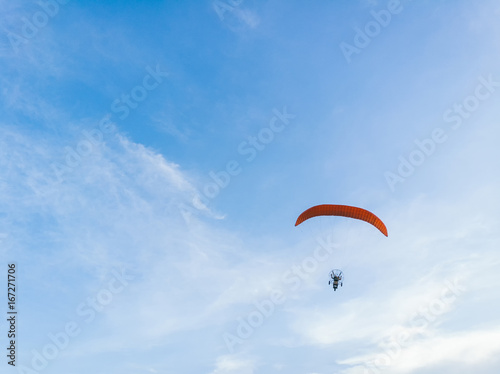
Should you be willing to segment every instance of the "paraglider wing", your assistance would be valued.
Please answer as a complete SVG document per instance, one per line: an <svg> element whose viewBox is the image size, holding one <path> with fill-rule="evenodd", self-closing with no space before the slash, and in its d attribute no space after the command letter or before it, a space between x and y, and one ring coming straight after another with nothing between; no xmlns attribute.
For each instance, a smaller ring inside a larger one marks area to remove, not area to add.
<svg viewBox="0 0 500 374"><path fill-rule="evenodd" d="M387 237L388 235L387 228L383 222L374 214L364 209L356 207L343 205L338 205L324 204L312 207L303 212L297 219L295 226L296 226L311 218L319 216L342 216L361 220L371 224Z"/></svg>

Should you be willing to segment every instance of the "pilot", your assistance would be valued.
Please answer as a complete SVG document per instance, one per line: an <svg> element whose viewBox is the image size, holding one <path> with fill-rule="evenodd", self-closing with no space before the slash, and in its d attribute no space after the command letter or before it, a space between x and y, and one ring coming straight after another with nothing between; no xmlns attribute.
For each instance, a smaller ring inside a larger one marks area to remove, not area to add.
<svg viewBox="0 0 500 374"><path fill-rule="evenodd" d="M338 287L339 283L339 281L341 286L343 285L341 281L342 281L342 277L341 273L337 274L336 274L333 272L330 274L331 278L329 281L329 286L332 282L333 284L333 288L335 292Z"/></svg>

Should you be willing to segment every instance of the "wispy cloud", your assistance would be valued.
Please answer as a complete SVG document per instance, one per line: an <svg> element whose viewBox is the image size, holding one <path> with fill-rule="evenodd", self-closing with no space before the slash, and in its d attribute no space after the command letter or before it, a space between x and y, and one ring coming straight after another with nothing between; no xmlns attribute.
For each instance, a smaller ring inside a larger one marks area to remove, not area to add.
<svg viewBox="0 0 500 374"><path fill-rule="evenodd" d="M238 373L247 374L251 374L255 373L256 367L256 363L252 360L248 359L244 359L237 356L225 355L217 358L215 370L209 374L229 374Z"/></svg>
<svg viewBox="0 0 500 374"><path fill-rule="evenodd" d="M433 367L439 368L443 364L453 365L462 364L471 369L480 364L493 361L500 351L500 326L491 329L439 334L428 336L413 342L398 351L391 347L391 353L399 355L397 360L392 360L388 355L380 358L380 353L374 352L373 354L341 361L340 364L352 366L352 368L342 371L342 373L353 374L367 372L406 373L425 368L432 370ZM369 367L363 364L370 361Z"/></svg>

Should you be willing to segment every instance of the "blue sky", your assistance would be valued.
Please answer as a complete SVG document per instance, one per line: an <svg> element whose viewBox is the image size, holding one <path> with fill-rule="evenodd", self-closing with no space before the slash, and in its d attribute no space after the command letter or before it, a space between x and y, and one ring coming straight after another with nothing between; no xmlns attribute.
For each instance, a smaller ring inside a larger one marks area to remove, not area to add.
<svg viewBox="0 0 500 374"><path fill-rule="evenodd" d="M0 255L4 272L13 261L18 268L16 368L3 361L7 373L205 373L209 374L298 373L499 373L500 329L498 290L499 198L500 5L495 1L270 1L248 0L195 1L80 1L0 2L0 127ZM297 216L309 207L323 202L362 206L381 217L389 229L388 239L363 222L324 217L293 227ZM342 268L346 275L344 287L334 293L327 283L331 268ZM2 333L2 346L8 346L7 333Z"/></svg>

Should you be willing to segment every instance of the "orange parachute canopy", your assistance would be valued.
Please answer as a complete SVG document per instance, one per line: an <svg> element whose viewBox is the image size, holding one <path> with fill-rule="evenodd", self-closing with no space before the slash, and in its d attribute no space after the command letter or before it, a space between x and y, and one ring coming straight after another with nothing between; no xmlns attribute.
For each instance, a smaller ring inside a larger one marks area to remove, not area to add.
<svg viewBox="0 0 500 374"><path fill-rule="evenodd" d="M387 228L383 222L374 214L364 209L356 207L343 205L338 205L325 204L312 207L300 214L294 226L296 226L311 218L319 216L342 216L362 220L374 226L387 237L388 235Z"/></svg>

